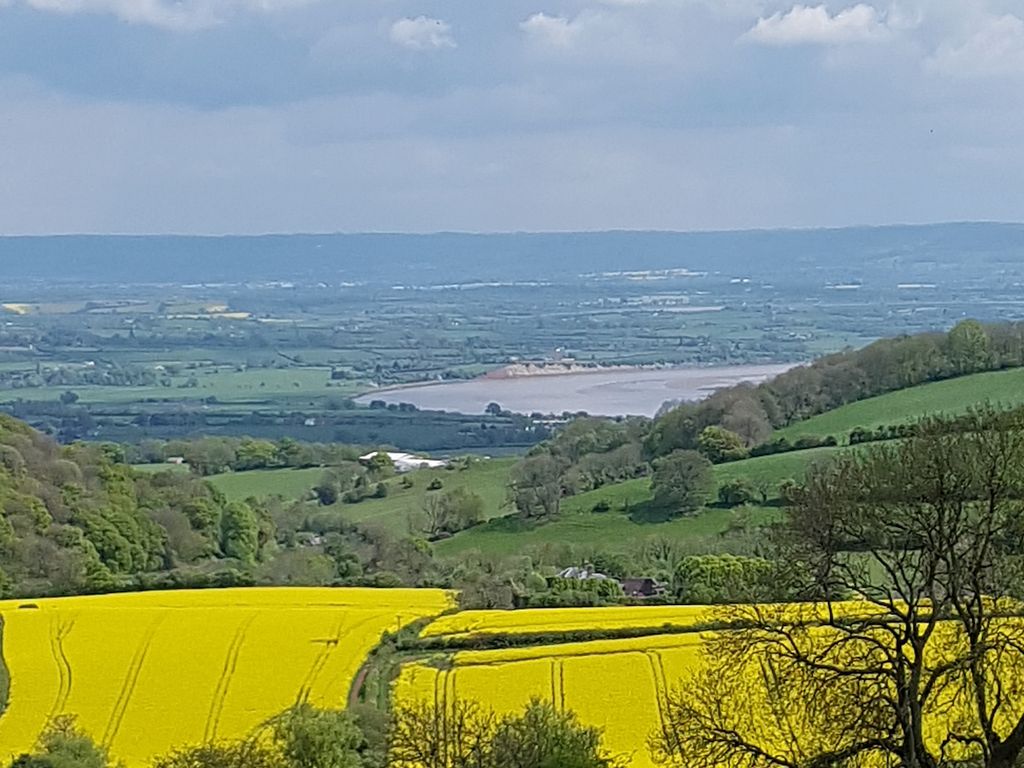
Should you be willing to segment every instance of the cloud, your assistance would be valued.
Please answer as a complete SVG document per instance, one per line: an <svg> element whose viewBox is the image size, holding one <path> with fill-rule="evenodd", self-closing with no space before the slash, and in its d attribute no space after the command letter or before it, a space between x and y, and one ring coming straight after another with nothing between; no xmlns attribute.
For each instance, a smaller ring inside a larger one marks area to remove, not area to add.
<svg viewBox="0 0 1024 768"><path fill-rule="evenodd" d="M20 4L39 11L68 15L83 13L111 15L125 22L179 31L205 28L219 24L235 13L242 12L268 13L307 5L317 0L0 0L0 6Z"/></svg>
<svg viewBox="0 0 1024 768"><path fill-rule="evenodd" d="M811 44L824 45L881 41L891 37L892 30L877 9L863 3L841 10L833 16L824 5L813 7L798 4L786 13L778 12L771 16L760 18L754 27L745 34L744 38L760 44L783 46Z"/></svg>
<svg viewBox="0 0 1024 768"><path fill-rule="evenodd" d="M578 38L582 30L582 23L578 20L572 21L562 16L551 16L539 11L520 23L520 28L531 40L554 47L567 48Z"/></svg>
<svg viewBox="0 0 1024 768"><path fill-rule="evenodd" d="M450 24L442 20L421 15L415 18L403 18L396 21L391 25L389 38L395 44L412 50L426 51L457 47Z"/></svg>
<svg viewBox="0 0 1024 768"><path fill-rule="evenodd" d="M925 63L927 70L957 78L1024 75L1024 20L1011 14L997 17L988 17L979 28L960 45L943 43Z"/></svg>

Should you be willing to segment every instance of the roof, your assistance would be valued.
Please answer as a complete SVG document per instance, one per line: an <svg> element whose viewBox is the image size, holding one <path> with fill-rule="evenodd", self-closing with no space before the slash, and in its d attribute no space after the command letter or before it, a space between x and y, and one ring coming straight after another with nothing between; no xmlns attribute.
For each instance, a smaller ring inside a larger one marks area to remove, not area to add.
<svg viewBox="0 0 1024 768"><path fill-rule="evenodd" d="M606 575L590 569L572 566L564 569L556 575L560 578L566 579L589 580L606 580L610 578Z"/></svg>

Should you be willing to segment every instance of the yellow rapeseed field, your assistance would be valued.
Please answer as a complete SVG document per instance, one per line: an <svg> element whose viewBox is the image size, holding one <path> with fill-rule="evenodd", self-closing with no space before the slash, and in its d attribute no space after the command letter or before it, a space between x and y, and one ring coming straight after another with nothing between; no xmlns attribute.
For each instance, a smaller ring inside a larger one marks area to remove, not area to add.
<svg viewBox="0 0 1024 768"><path fill-rule="evenodd" d="M3 623L3 656L11 676L9 707L0 718L0 763L32 748L48 720L59 714L75 715L83 728L130 768L147 765L153 757L177 746L247 736L269 718L296 703L306 701L323 707L343 707L358 670L382 633L451 608L451 594L438 590L385 590L313 588L268 588L163 592L0 602Z"/></svg>
<svg viewBox="0 0 1024 768"><path fill-rule="evenodd" d="M605 746L614 753L631 755L633 768L653 768L645 745L649 734L660 723L666 689L700 661L701 634L694 633L497 650L456 652L451 669L439 669L425 662L405 666L394 689L397 701L434 701L442 704L456 697L476 701L500 714L519 710L534 696L553 702L559 708L576 711L582 722L603 728Z"/></svg>
<svg viewBox="0 0 1024 768"><path fill-rule="evenodd" d="M687 628L714 621L715 609L708 606L610 606L590 608L466 611L441 617L424 629L422 637L464 637L477 635L569 632L591 630L655 629L669 626L675 628Z"/></svg>

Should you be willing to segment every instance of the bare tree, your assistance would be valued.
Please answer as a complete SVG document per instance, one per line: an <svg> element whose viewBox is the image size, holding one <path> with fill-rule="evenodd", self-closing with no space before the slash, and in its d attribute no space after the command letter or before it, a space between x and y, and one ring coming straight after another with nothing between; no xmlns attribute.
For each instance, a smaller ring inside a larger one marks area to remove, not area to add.
<svg viewBox="0 0 1024 768"><path fill-rule="evenodd" d="M1019 585L1024 506L1024 412L997 412L984 408L964 419L923 421L909 440L845 455L829 466L815 468L794 496L782 534L782 555L807 575L807 586L821 597L818 601L786 606L733 606L724 618L736 624L707 643L703 665L666 697L665 726L651 737L652 752L662 764L673 766L775 768L877 765L919 768L959 765L1011 768L1024 751L1024 622L1014 586Z"/></svg>
<svg viewBox="0 0 1024 768"><path fill-rule="evenodd" d="M489 764L489 742L494 730L494 717L472 702L457 699L452 702L424 702L404 705L395 712L394 723L390 736L388 768L486 768Z"/></svg>

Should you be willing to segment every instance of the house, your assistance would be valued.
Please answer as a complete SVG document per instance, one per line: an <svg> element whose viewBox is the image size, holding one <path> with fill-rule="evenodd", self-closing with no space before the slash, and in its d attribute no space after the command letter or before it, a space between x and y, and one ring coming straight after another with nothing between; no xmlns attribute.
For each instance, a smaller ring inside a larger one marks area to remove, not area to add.
<svg viewBox="0 0 1024 768"><path fill-rule="evenodd" d="M587 567L577 567L573 566L564 569L557 574L557 577L561 579L568 579L584 581L585 580L609 580L610 577Z"/></svg>
<svg viewBox="0 0 1024 768"><path fill-rule="evenodd" d="M579 567L573 566L561 570L556 576L561 579L569 579L583 581L597 580L604 581L614 581L620 585L625 597L636 599L650 599L663 596L666 592L666 587L652 578L629 578L618 580L601 573L589 566Z"/></svg>
<svg viewBox="0 0 1024 768"><path fill-rule="evenodd" d="M643 599L659 597L665 594L666 590L665 586L653 579L649 578L629 578L621 580L620 584L626 597Z"/></svg>
<svg viewBox="0 0 1024 768"><path fill-rule="evenodd" d="M403 473L426 468L433 469L446 467L449 463L445 461L426 458L407 453L393 452L383 452L389 457L398 473ZM380 452L372 452L358 458L361 463L368 463L376 457Z"/></svg>

